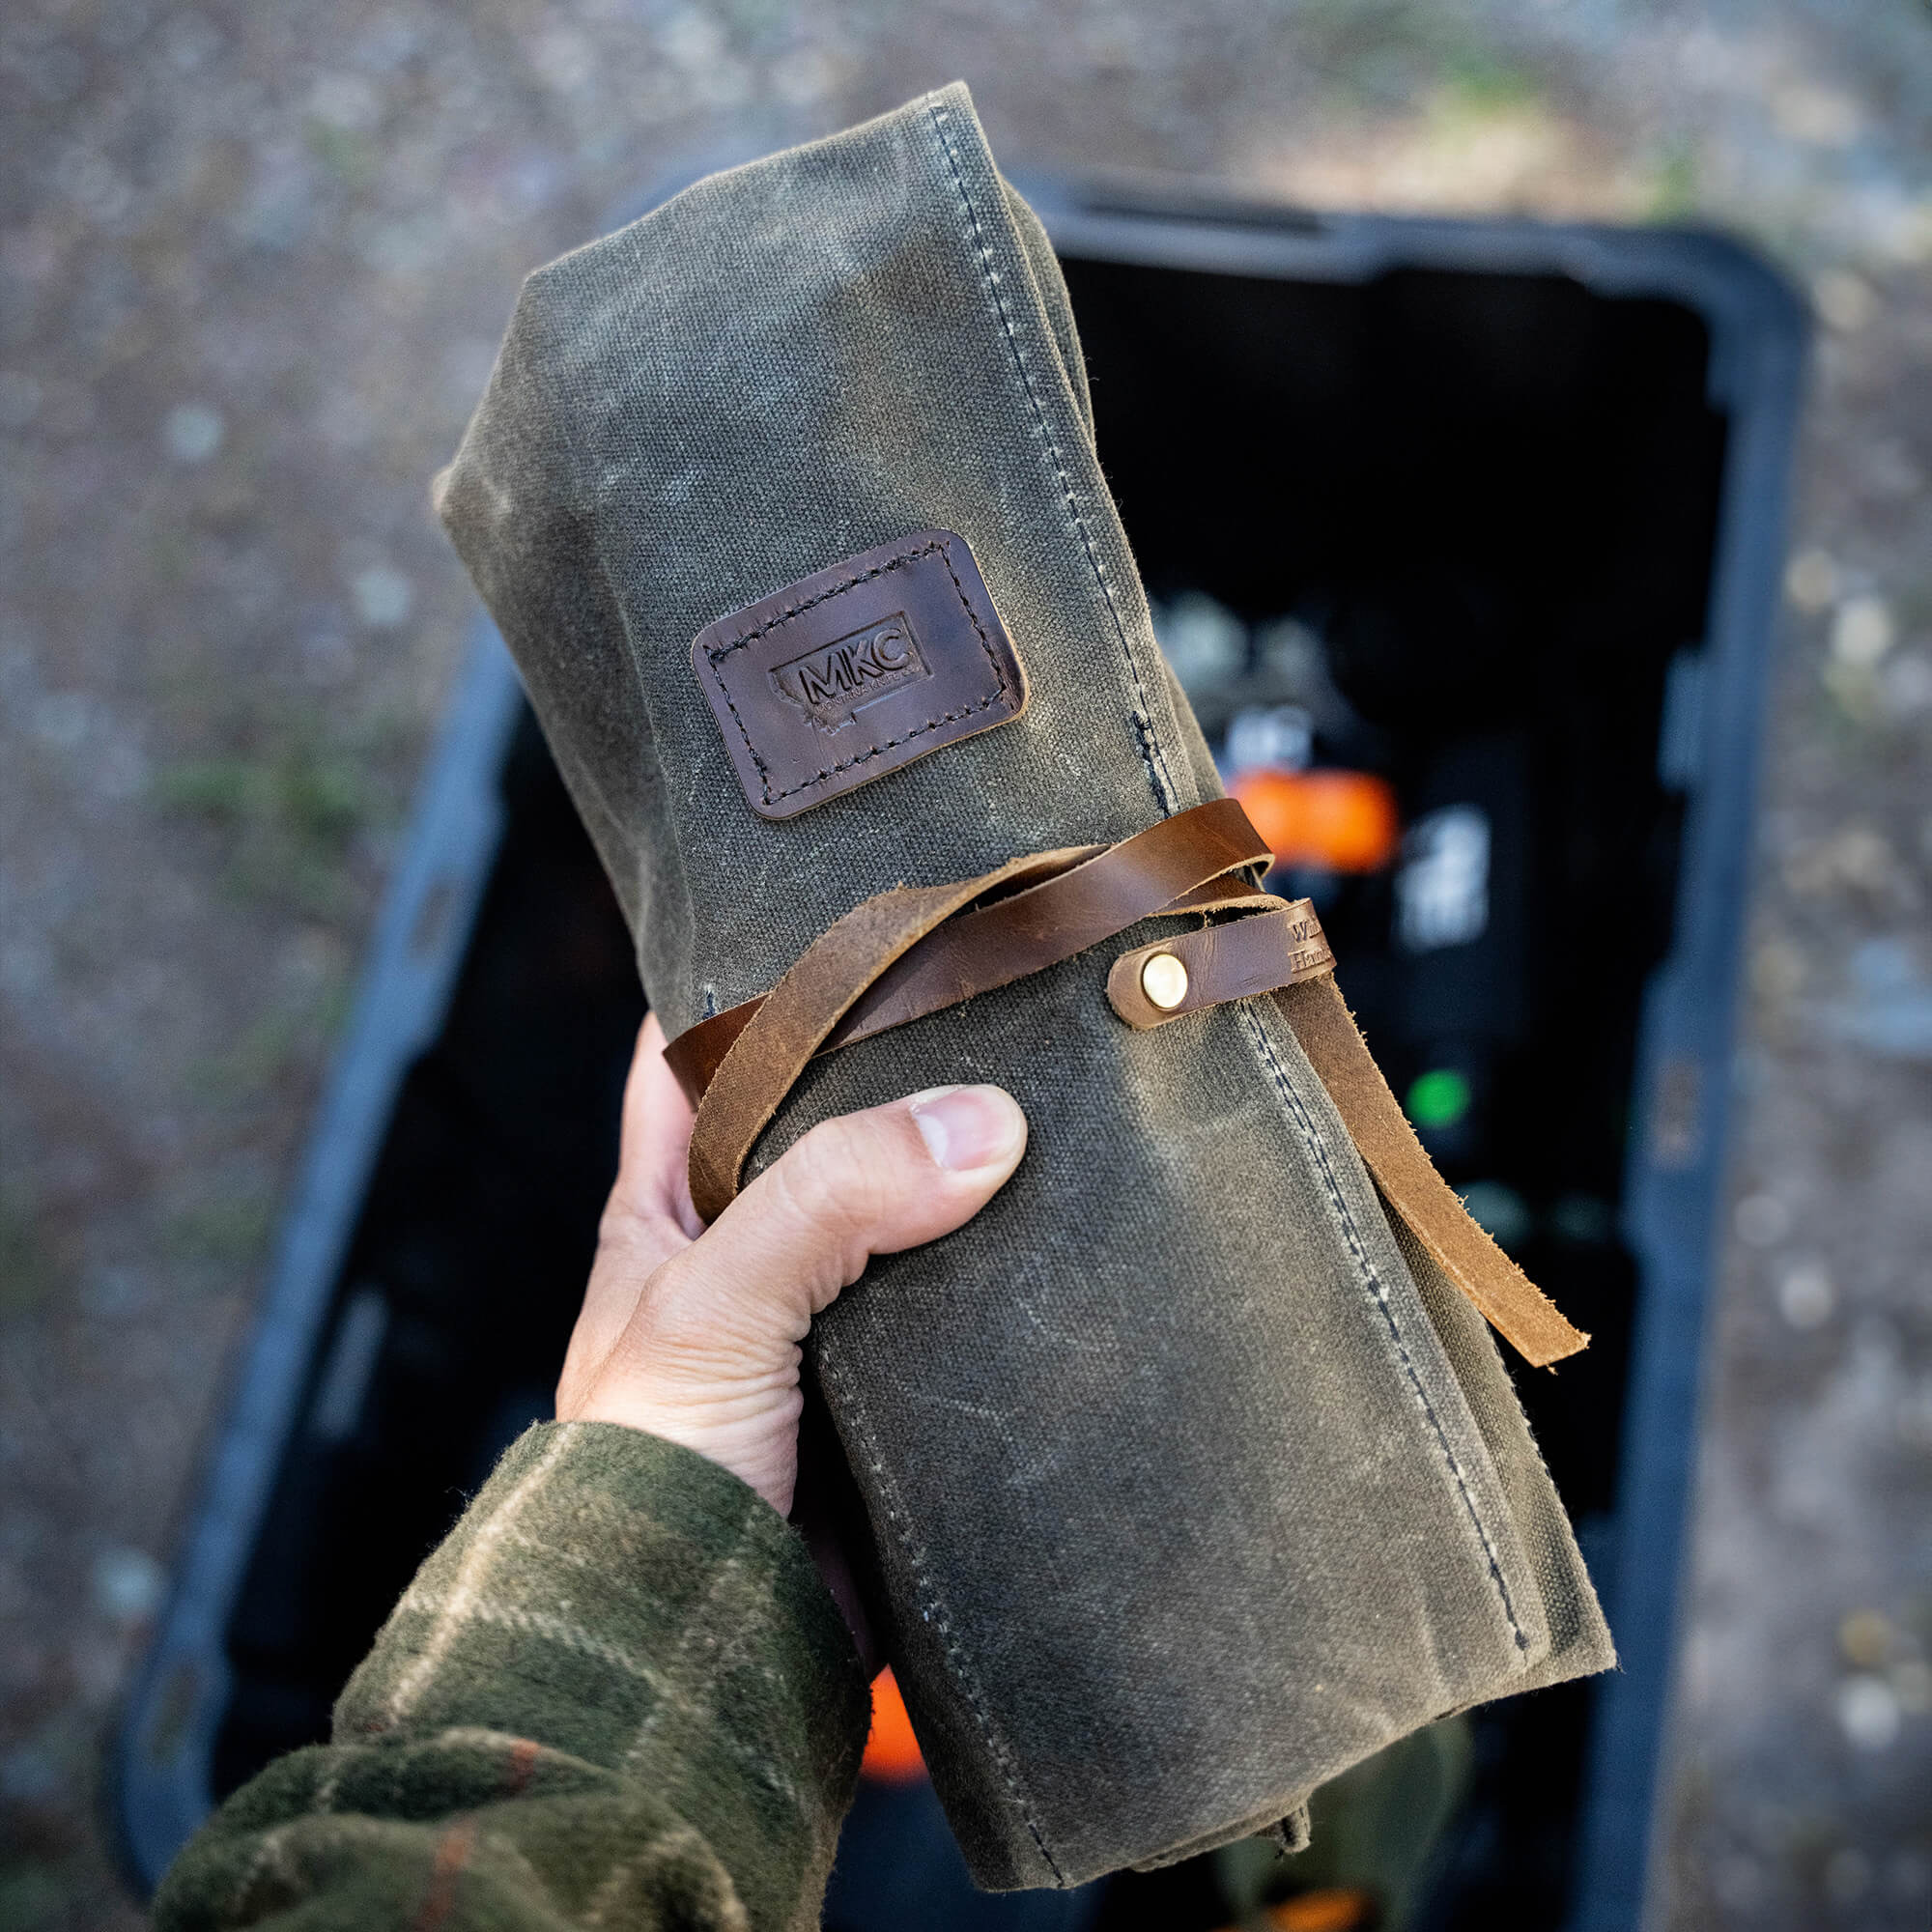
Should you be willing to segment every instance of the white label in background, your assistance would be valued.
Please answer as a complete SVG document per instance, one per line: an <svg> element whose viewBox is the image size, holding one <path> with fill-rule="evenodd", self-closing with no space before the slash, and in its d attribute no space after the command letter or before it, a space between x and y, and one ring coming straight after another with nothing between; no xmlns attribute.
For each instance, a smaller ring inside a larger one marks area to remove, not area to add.
<svg viewBox="0 0 1932 1932"><path fill-rule="evenodd" d="M1668 666L1658 750L1658 775L1661 783L1667 788L1687 793L1695 787L1702 760L1705 666L1702 652L1688 648L1677 651Z"/></svg>
<svg viewBox="0 0 1932 1932"><path fill-rule="evenodd" d="M344 1310L310 1409L309 1426L316 1437L339 1443L355 1434L360 1419L368 1388L388 1327L388 1307L381 1292L365 1287L355 1293Z"/></svg>
<svg viewBox="0 0 1932 1932"><path fill-rule="evenodd" d="M1206 594L1189 590L1164 606L1155 604L1149 607L1157 641L1184 690L1191 696L1215 691L1239 675L1245 665L1248 647L1248 628L1236 614Z"/></svg>
<svg viewBox="0 0 1932 1932"><path fill-rule="evenodd" d="M1403 864L1395 882L1397 900L1397 939L1405 951L1420 952L1471 943L1482 935L1488 923L1491 830L1487 814L1474 805L1458 805L1439 810L1417 821L1405 836Z"/></svg>
<svg viewBox="0 0 1932 1932"><path fill-rule="evenodd" d="M1314 725L1309 713L1297 705L1266 707L1253 706L1238 710L1230 724L1226 741L1224 767L1229 776L1264 767L1301 772L1312 760Z"/></svg>

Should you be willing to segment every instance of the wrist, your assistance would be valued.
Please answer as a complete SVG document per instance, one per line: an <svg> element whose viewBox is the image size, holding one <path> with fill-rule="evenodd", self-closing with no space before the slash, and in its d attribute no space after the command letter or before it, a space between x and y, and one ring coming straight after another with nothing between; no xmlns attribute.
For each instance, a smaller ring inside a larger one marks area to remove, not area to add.
<svg viewBox="0 0 1932 1932"><path fill-rule="evenodd" d="M577 1402L559 1401L558 1419L608 1422L684 1446L724 1468L755 1491L781 1515L789 1512L795 1479L797 1425L804 1406L795 1365L786 1379L753 1379L738 1385L708 1381L696 1388L679 1388L674 1378L629 1378L614 1385L601 1377Z"/></svg>

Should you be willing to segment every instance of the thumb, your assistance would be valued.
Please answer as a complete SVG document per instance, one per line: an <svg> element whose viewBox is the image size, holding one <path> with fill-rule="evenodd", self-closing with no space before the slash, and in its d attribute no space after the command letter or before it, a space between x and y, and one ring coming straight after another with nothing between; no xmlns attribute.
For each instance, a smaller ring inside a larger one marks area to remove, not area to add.
<svg viewBox="0 0 1932 1932"><path fill-rule="evenodd" d="M937 1238L970 1220L1012 1174L1027 1145L1027 1122L1016 1101L996 1086L939 1088L884 1106L824 1122L810 1131L721 1213L703 1243L709 1254L690 1257L730 1302L785 1310L800 1340L810 1321L859 1276L871 1255L897 1252Z"/></svg>
<svg viewBox="0 0 1932 1932"><path fill-rule="evenodd" d="M942 1088L818 1124L743 1191L697 1240L658 1266L576 1414L624 1423L683 1443L731 1469L783 1513L789 1508L795 1476L801 1349L812 1320L862 1273L869 1258L932 1241L969 1221L1010 1177L1024 1152L1028 1129L1020 1106L997 1087Z"/></svg>

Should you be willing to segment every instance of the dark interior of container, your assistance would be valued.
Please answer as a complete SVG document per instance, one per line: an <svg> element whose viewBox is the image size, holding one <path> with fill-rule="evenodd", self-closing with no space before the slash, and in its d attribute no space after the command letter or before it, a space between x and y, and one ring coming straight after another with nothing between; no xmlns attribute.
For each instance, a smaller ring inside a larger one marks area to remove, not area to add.
<svg viewBox="0 0 1932 1932"><path fill-rule="evenodd" d="M1702 636L1725 425L1705 404L1706 327L1681 305L1600 296L1561 278L1404 270L1359 286L1255 279L1071 259L1066 270L1091 370L1099 449L1152 596L1207 593L1252 630L1254 656L1201 704L1211 736L1244 692L1273 700L1260 642L1285 617L1321 644L1313 760L1385 777L1408 820L1472 803L1492 826L1487 920L1474 940L1417 952L1397 945L1397 871L1283 880L1318 897L1350 998L1399 1095L1429 1072L1455 1069L1467 1104L1427 1136L1450 1181L1490 1204L1491 1226L1594 1342L1583 1357L1517 1378L1553 1473L1593 1552L1612 1502L1634 1267L1616 1231L1639 1001L1647 972L1667 949L1682 801L1659 769L1666 693ZM223 1795L280 1750L325 1736L329 1704L389 1606L506 1441L548 1406L614 1163L616 1102L641 1008L621 921L538 736L526 724L501 775L510 822L443 1032L408 1077L228 1638L236 1684L213 1773ZM1476 1713L1472 1777L1412 1925L1554 1927L1569 1878L1589 1690L1566 1687ZM836 1926L1221 1927L1234 1917L1214 1860L1116 1881L1072 1898L975 1896L922 1788L862 1797L826 1917Z"/></svg>

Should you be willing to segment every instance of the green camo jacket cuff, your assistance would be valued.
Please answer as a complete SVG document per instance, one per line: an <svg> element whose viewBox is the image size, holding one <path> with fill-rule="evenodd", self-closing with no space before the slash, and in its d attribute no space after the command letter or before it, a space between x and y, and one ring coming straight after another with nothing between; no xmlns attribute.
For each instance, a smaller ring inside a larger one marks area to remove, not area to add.
<svg viewBox="0 0 1932 1932"><path fill-rule="evenodd" d="M555 1927L808 1928L816 1924L839 1822L852 1797L868 1717L867 1685L840 1617L796 1533L749 1487L693 1452L613 1424L541 1424L520 1438L400 1602L334 1709L333 1742L282 1757L228 1801L176 1860L155 1901L156 1932L270 1926L277 1931L547 1932Z"/></svg>

